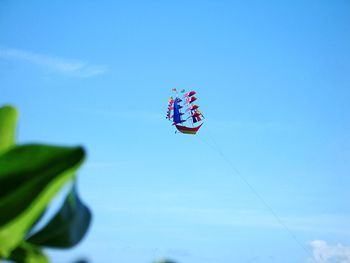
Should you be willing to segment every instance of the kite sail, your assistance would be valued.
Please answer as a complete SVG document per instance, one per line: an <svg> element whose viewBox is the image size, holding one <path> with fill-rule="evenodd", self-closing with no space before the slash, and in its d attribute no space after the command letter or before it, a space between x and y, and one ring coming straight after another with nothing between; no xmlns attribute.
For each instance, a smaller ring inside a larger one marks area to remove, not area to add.
<svg viewBox="0 0 350 263"><path fill-rule="evenodd" d="M186 134L196 134L202 125L204 117L198 108L200 107L194 103L198 99L193 95L197 95L195 91L192 91L185 93L185 90L181 90L181 96L175 88L171 90L176 93L175 98L171 97L168 100L168 109L166 118L170 121L172 121L175 126L179 132Z"/></svg>

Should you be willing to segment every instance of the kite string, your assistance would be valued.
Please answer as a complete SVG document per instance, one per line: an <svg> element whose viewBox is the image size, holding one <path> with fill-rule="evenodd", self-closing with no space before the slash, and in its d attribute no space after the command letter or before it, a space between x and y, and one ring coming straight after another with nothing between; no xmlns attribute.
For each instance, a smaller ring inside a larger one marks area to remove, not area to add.
<svg viewBox="0 0 350 263"><path fill-rule="evenodd" d="M229 166L230 167L232 172L236 174L246 185L256 197L267 209L272 214L275 219L285 230L296 243L304 250L307 254L312 256L313 255L311 250L303 245L296 236L284 222L278 215L272 207L253 186L240 172L231 161L230 159L226 157L226 156L214 138L211 134L211 133L207 128L209 136L214 144L214 146L205 141L199 135L198 137L200 140L216 151Z"/></svg>

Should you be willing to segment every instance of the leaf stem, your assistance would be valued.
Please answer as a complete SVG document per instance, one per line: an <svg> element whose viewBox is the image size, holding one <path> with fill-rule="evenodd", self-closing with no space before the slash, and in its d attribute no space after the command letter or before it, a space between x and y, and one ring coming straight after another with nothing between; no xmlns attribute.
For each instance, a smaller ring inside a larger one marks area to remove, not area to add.
<svg viewBox="0 0 350 263"><path fill-rule="evenodd" d="M18 115L17 109L10 105L6 105L0 108L0 153L1 153L9 149L15 145L16 135L16 131Z"/></svg>

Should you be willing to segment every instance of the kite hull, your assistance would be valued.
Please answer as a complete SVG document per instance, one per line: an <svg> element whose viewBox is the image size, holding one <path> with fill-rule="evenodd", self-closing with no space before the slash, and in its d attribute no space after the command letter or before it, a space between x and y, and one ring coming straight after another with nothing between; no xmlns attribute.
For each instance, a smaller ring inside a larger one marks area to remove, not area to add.
<svg viewBox="0 0 350 263"><path fill-rule="evenodd" d="M180 133L189 134L194 134L192 135L196 134L202 125L203 123L198 126L196 127L188 127L179 125L175 125L178 131L182 132Z"/></svg>

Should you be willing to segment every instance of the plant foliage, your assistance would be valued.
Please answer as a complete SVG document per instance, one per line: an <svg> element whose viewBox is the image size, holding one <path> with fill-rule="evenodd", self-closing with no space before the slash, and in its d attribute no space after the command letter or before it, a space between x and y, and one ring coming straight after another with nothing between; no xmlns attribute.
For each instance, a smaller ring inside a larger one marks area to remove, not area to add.
<svg viewBox="0 0 350 263"><path fill-rule="evenodd" d="M42 247L66 248L74 246L83 238L89 227L91 220L91 212L81 201L77 193L75 179L76 173L85 158L85 150L81 147L65 147L34 144L26 145L15 145L15 134L17 118L17 110L10 106L0 107L0 258L13 260L17 262L29 263L34 262L49 262L47 258L42 251ZM46 226L30 237L27 235L32 231L33 227L55 196L64 185L73 181L73 186L61 208Z"/></svg>

